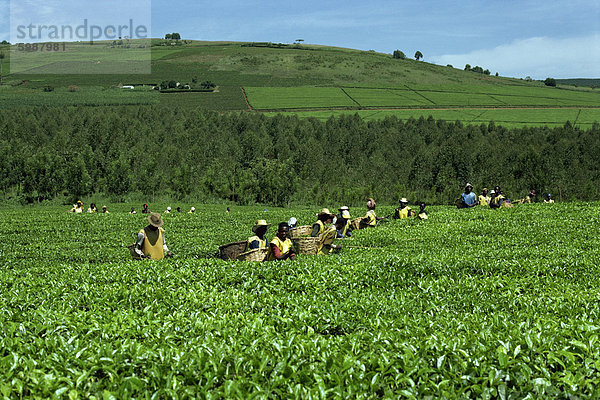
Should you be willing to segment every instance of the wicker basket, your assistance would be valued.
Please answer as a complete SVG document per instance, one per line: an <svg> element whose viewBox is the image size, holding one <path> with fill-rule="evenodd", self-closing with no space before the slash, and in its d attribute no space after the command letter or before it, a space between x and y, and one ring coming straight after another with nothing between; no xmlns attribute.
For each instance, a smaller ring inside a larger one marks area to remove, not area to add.
<svg viewBox="0 0 600 400"><path fill-rule="evenodd" d="M292 239L295 247L298 253L298 254L309 255L315 255L317 254L320 238L318 237L300 237Z"/></svg>
<svg viewBox="0 0 600 400"><path fill-rule="evenodd" d="M311 234L312 228L309 224L304 226L300 226L293 228L289 230L289 237L292 239L304 236L307 236Z"/></svg>
<svg viewBox="0 0 600 400"><path fill-rule="evenodd" d="M220 255L221 259L226 260L236 260L238 255L246 251L247 241L239 241L241 242L236 242L223 245L219 247Z"/></svg>
<svg viewBox="0 0 600 400"><path fill-rule="evenodd" d="M254 249L237 255L237 260L240 261L247 261L260 262L264 261L266 257L268 252L268 248L257 248L259 249Z"/></svg>
<svg viewBox="0 0 600 400"><path fill-rule="evenodd" d="M133 259L137 260L141 259L140 255L135 251L135 245L136 245L135 243L128 246L127 246L129 251L132 258Z"/></svg>

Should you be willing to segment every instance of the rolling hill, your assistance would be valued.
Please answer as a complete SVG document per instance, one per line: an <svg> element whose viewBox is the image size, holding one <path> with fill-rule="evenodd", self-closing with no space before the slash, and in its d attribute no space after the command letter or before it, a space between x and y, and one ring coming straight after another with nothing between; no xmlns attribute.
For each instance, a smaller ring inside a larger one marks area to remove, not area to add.
<svg viewBox="0 0 600 400"><path fill-rule="evenodd" d="M457 68L408 59L395 59L389 54L313 45L288 45L284 44L186 41L177 43L153 39L151 51L151 74L126 75L106 73L54 74L42 73L47 67L57 68L56 60L49 56L40 57L32 62L31 73L9 74L0 90L0 103L4 106L39 105L70 105L145 104L160 103L167 107L210 109L220 111L249 111L273 113L295 113L324 119L342 113L357 113L367 119L395 115L405 118L432 115L437 118L476 123L493 121L510 125L562 125L568 120L581 126L587 126L600 119L600 90L589 88L580 88L560 82L557 88L546 87L540 82L486 75ZM186 92L160 93L150 90L152 86L171 81L196 86L203 82L212 82L218 87L214 92ZM68 57L82 71L92 72L89 47L81 43ZM107 60L115 60L115 50L106 43L95 44L94 52L112 54ZM130 84L136 87L129 95L123 95L123 89L117 88L119 84ZM65 65L65 71L72 71Z"/></svg>

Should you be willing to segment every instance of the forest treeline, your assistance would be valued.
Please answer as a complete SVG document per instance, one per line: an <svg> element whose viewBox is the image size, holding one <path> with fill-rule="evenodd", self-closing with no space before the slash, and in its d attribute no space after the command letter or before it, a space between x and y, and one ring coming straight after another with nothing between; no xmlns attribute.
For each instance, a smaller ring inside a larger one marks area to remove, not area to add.
<svg viewBox="0 0 600 400"><path fill-rule="evenodd" d="M581 130L568 123L557 128L539 127L508 129L493 123L473 126L424 118L401 120L394 117L366 122L357 115L342 116L323 121L286 116L269 117L252 113L222 114L199 110L185 111L157 106L121 107L24 108L0 111L0 187L4 199L18 199L23 202L58 201L71 202L76 199L102 194L118 201L134 196L151 198L155 194L175 199L199 201L234 201L240 204L362 204L367 197L373 197L379 202L395 204L400 197L431 203L449 204L460 194L466 182L472 183L477 191L486 186L501 185L508 198L522 198L530 188L564 200L590 200L598 198L600 181L600 125L596 122L591 129Z"/></svg>

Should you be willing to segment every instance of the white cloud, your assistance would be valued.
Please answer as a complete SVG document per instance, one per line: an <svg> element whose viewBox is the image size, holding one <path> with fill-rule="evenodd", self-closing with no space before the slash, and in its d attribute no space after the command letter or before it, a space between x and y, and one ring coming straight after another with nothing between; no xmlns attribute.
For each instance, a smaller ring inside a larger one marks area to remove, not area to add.
<svg viewBox="0 0 600 400"><path fill-rule="evenodd" d="M543 79L547 77L562 78L600 78L600 34L594 34L585 37L563 38L537 37L518 40L490 49L477 50L464 54L452 54L439 56L430 58L436 63L442 65L451 64L457 68L461 68L468 63L472 66L478 65L485 69L489 69L493 74L497 71L500 75L523 78L529 76L535 79Z"/></svg>

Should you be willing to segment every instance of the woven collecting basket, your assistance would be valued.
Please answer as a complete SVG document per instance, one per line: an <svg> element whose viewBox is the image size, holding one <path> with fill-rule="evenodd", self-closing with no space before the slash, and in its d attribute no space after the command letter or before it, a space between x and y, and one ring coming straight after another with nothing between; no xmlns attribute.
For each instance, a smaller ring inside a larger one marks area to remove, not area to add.
<svg viewBox="0 0 600 400"><path fill-rule="evenodd" d="M136 245L135 243L128 246L127 246L129 251L132 258L133 259L139 260L140 258L139 254L135 251L135 245Z"/></svg>
<svg viewBox="0 0 600 400"><path fill-rule="evenodd" d="M313 228L309 225L304 225L306 226L300 226L293 228L289 230L289 237L292 239L304 236L309 236Z"/></svg>
<svg viewBox="0 0 600 400"><path fill-rule="evenodd" d="M264 261L268 252L268 248L257 248L259 249L254 249L237 255L237 260L240 261L249 261L260 262Z"/></svg>
<svg viewBox="0 0 600 400"><path fill-rule="evenodd" d="M246 251L247 241L239 241L241 242L236 242L223 245L219 247L220 255L221 259L226 260L236 260L238 255Z"/></svg>
<svg viewBox="0 0 600 400"><path fill-rule="evenodd" d="M295 247L298 253L298 254L309 255L313 255L317 254L320 238L318 237L300 237L292 239Z"/></svg>

